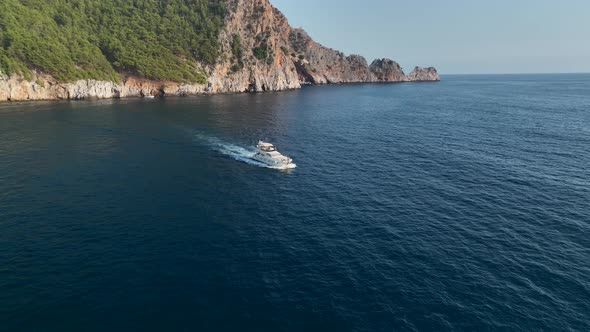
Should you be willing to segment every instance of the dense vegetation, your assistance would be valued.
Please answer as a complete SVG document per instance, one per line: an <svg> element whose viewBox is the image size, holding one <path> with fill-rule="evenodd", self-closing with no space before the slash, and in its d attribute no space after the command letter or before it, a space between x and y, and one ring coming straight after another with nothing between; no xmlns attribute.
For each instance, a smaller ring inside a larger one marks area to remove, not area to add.
<svg viewBox="0 0 590 332"><path fill-rule="evenodd" d="M264 60L267 59L268 55L268 48L266 44L264 45L253 48L253 50L252 50L255 57L260 60Z"/></svg>
<svg viewBox="0 0 590 332"><path fill-rule="evenodd" d="M199 68L198 63L213 64L218 56L218 34L222 26L226 10L224 0L0 0L0 70L4 73L19 73L26 76L30 75L30 69L38 69L64 81L87 78L118 80L117 72L133 73L152 79L163 79L181 82L204 82L206 78Z"/></svg>

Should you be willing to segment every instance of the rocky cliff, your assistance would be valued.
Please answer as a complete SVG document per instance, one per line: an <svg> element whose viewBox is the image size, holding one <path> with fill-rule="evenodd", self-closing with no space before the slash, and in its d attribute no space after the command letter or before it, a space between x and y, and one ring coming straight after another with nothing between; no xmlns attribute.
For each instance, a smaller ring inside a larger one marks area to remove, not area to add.
<svg viewBox="0 0 590 332"><path fill-rule="evenodd" d="M227 0L227 13L223 28L219 34L220 55L215 65L203 65L202 70L209 76L206 84L191 84L168 81L149 80L138 76L121 74L120 82L112 82L89 79L70 82L60 82L49 75L33 70L32 77L0 74L0 100L80 99L93 98L114 98L153 95L188 95L206 93L226 93L276 91L300 88L302 84L317 84L370 82L440 81L436 68L416 68L407 77L399 64L389 59L377 59L369 65L364 57L357 55L346 55L341 52L321 45L313 40L304 30L292 28L284 15L267 0Z"/></svg>
<svg viewBox="0 0 590 332"><path fill-rule="evenodd" d="M167 94L180 96L197 94L206 92L206 86L197 84L184 84L168 81L159 81L149 80L137 77L124 77L120 83L90 79L66 83L59 82L50 76L34 72L30 80L17 75L8 76L0 73L0 101L47 100L55 100L66 99L73 100L97 98L99 99L133 97L154 96Z"/></svg>
<svg viewBox="0 0 590 332"><path fill-rule="evenodd" d="M385 58L383 59L377 59L373 61L369 68L370 71L373 75L375 80L379 82L401 82L410 80L404 73L400 65L396 62L390 59Z"/></svg>
<svg viewBox="0 0 590 332"><path fill-rule="evenodd" d="M369 67L365 58L359 55L352 55L346 56L341 52L324 46L316 42L302 29L292 29L289 37L292 59L296 65L301 83L316 84L345 83L374 82L397 82L420 81L439 81L440 77L434 68L430 67L425 69L418 67L407 77L397 62L386 58L374 60Z"/></svg>
<svg viewBox="0 0 590 332"><path fill-rule="evenodd" d="M341 52L323 46L317 43L302 29L292 29L289 38L292 60L296 65L299 76L302 83L320 84L335 83L360 82L369 82L374 79L369 71L367 61L362 56L354 55L346 56Z"/></svg>
<svg viewBox="0 0 590 332"><path fill-rule="evenodd" d="M228 0L228 7L229 11L224 28L219 37L222 55L212 72L209 81L211 92L248 92L275 91L300 88L300 84L295 66L287 50L289 49L288 40L291 29L285 16L278 10L272 6L268 0L255 1L251 0Z"/></svg>
<svg viewBox="0 0 590 332"><path fill-rule="evenodd" d="M415 69L408 75L408 79L411 81L440 81L440 78L438 73L436 69L433 67L424 68L420 67L415 67Z"/></svg>

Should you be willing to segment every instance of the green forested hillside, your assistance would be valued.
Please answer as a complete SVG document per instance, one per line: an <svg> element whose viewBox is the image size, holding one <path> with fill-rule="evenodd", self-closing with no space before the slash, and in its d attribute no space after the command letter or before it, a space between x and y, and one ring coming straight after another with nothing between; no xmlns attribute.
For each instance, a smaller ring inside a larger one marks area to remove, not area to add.
<svg viewBox="0 0 590 332"><path fill-rule="evenodd" d="M208 64L214 63L218 55L217 37L222 25L226 10L223 0L0 0L0 68L3 73L19 73L30 76L30 69L38 69L64 81L87 78L118 80L117 72L133 73L152 79L165 79L177 81L203 82L206 78L196 67L197 62Z"/></svg>

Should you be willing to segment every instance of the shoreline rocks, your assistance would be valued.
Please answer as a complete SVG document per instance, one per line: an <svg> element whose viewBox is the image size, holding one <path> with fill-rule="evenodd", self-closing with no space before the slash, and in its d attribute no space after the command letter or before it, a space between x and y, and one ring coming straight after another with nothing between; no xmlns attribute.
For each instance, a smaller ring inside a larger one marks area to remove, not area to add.
<svg viewBox="0 0 590 332"><path fill-rule="evenodd" d="M149 80L136 77L127 77L119 83L89 79L90 80L80 80L69 83L60 83L48 75L33 73L33 78L27 81L23 76L15 75L8 76L0 74L0 101L52 100L110 99L114 98L137 97L155 96L168 94L181 96L201 94L206 92L206 85L196 84L182 84L173 82Z"/></svg>

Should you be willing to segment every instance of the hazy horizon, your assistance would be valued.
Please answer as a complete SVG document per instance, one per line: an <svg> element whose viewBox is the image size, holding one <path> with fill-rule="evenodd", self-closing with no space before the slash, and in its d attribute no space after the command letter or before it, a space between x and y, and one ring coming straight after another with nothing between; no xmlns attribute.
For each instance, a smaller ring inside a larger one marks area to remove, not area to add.
<svg viewBox="0 0 590 332"><path fill-rule="evenodd" d="M491 3L483 3L464 0L452 0L444 3L433 0L409 1L375 0L365 1L363 7L348 1L325 0L320 3L310 0L270 0L273 4L286 15L292 26L304 28L318 43L351 54L359 54L365 56L369 62L377 58L390 58L400 63L406 72L417 66L434 66L443 74L497 74L590 73L590 44L586 41L590 32L590 22L586 19L590 9L590 2L576 0L560 3L548 0L522 0L515 2L501 0Z"/></svg>

